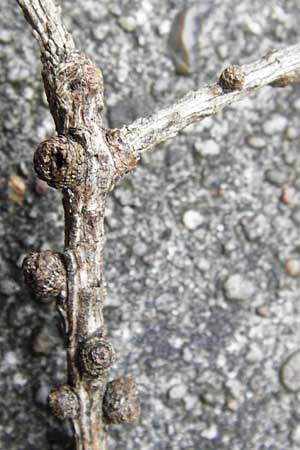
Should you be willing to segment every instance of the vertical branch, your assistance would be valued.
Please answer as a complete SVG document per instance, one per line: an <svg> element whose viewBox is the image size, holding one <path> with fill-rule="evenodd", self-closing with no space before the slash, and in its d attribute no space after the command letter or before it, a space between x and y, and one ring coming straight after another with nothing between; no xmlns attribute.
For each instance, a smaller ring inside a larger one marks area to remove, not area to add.
<svg viewBox="0 0 300 450"><path fill-rule="evenodd" d="M65 215L65 249L62 255L50 253L30 255L25 259L23 269L28 284L39 294L56 297L57 307L63 320L67 339L68 384L57 388L50 393L49 402L55 415L72 420L77 450L106 450L106 428L109 423L129 422L137 418L140 409L134 382L125 377L108 384L108 373L115 359L115 353L104 326L103 309L105 286L103 264L105 198L113 188L117 179L135 166L136 157L126 148L122 148L122 143L109 142L110 132L102 127L101 111L103 104L103 81L101 72L87 57L76 50L72 39L61 24L59 10L52 0L17 0L40 43L44 84L51 112L55 122L58 135L39 144L34 156L34 163L37 174L51 186L63 190L63 200Z"/></svg>
<svg viewBox="0 0 300 450"><path fill-rule="evenodd" d="M219 110L259 88L269 84L279 88L300 80L300 45L292 46L283 51L273 52L249 66L229 66L214 85L191 93L175 104L145 119L139 119L132 124L119 130L104 129L101 116L104 92L102 73L87 56L78 52L71 37L61 24L60 11L53 0L17 0L40 45L44 84L50 109L56 125L57 135L40 144L34 154L34 165L38 176L54 188L62 189L65 215L65 248L62 254L50 252L32 253L26 257L23 266L25 281L40 298L55 297L58 310L64 323L67 344L68 372L68 384L58 387L50 393L49 403L56 416L72 420L77 450L106 450L106 425L131 422L138 417L140 410L135 383L130 379L124 377L108 383L108 373L115 359L115 353L104 324L103 311L105 288L103 261L104 233L104 217L106 198L120 178L135 168L140 154L162 141L173 137L186 126L193 122L215 114Z"/></svg>

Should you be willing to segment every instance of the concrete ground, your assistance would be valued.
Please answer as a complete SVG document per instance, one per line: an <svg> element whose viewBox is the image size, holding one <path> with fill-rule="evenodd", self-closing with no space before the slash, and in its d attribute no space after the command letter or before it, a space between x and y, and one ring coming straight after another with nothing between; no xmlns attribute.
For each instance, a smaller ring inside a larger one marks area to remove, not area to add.
<svg viewBox="0 0 300 450"><path fill-rule="evenodd" d="M119 356L112 376L133 375L137 380L142 401L142 416L137 426L115 427L110 432L110 449L181 450L295 450L300 448L300 217L300 86L283 89L267 88L212 118L190 127L173 140L145 156L134 174L127 177L111 195L107 216L106 268L108 288L105 316L112 340ZM53 125L43 93L37 47L16 3L10 0L2 0L0 22L0 167L1 199L0 246L1 299L0 318L1 357L0 365L0 450L65 450L73 448L69 426L51 417L45 404L50 387L65 381L65 354L53 305L40 306L22 286L20 268L24 255L32 250L61 249L63 244L63 217L60 194L38 182L32 168L32 154L37 144L53 133ZM119 126L169 103L189 90L212 82L227 64L250 62L272 49L300 42L300 6L298 0L238 0L200 1L186 12L186 27L178 31L178 13L193 2L166 0L63 0L65 22L78 44L102 68L106 85L106 119L110 126ZM176 34L181 32L191 61L176 42Z"/></svg>

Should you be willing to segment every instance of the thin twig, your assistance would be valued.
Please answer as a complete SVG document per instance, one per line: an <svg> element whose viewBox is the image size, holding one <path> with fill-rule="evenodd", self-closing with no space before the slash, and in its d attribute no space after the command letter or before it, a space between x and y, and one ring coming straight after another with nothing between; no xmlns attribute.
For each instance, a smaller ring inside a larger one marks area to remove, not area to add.
<svg viewBox="0 0 300 450"><path fill-rule="evenodd" d="M229 66L221 75L219 81L211 86L202 88L194 92L190 92L177 102L145 118L139 118L128 126L124 126L120 131L120 136L131 147L140 154L144 153L158 144L175 136L184 128L192 123L214 115L225 107L251 94L257 90L267 85L283 87L291 83L300 81L300 44L276 51L270 52L259 60L251 64L240 66ZM229 74L229 81L225 81Z"/></svg>

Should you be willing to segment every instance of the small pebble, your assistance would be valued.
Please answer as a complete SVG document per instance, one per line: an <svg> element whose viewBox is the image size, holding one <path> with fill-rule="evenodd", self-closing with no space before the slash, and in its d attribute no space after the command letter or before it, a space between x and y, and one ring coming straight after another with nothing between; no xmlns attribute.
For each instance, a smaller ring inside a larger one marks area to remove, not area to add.
<svg viewBox="0 0 300 450"><path fill-rule="evenodd" d="M263 125L263 129L265 133L265 134L269 135L278 134L284 131L288 123L288 122L287 118L278 114L274 114L270 119L265 121Z"/></svg>
<svg viewBox="0 0 300 450"><path fill-rule="evenodd" d="M296 425L293 429L291 436L292 440L298 444L300 443L300 424L298 425Z"/></svg>
<svg viewBox="0 0 300 450"><path fill-rule="evenodd" d="M132 32L136 30L137 26L136 21L133 17L129 16L128 17L124 17L120 18L119 23L120 25L123 29L124 30L128 32Z"/></svg>
<svg viewBox="0 0 300 450"><path fill-rule="evenodd" d="M30 77L30 72L28 68L29 67L24 66L19 63L19 64L16 65L10 68L7 73L7 78L10 82L15 83L20 83L29 79Z"/></svg>
<svg viewBox="0 0 300 450"><path fill-rule="evenodd" d="M176 297L173 295L169 293L164 293L155 299L155 305L157 310L161 312L167 313L172 311L176 305Z"/></svg>
<svg viewBox="0 0 300 450"><path fill-rule="evenodd" d="M225 60L228 56L228 46L226 44L222 44L218 46L217 49L218 54L222 60Z"/></svg>
<svg viewBox="0 0 300 450"><path fill-rule="evenodd" d="M13 280L11 279L4 279L1 281L0 288L0 292L5 295L7 296L11 296L17 293L20 289L20 285Z"/></svg>
<svg viewBox="0 0 300 450"><path fill-rule="evenodd" d="M13 351L7 351L2 358L1 368L2 372L5 372L5 370L12 369L14 369L16 366L18 362L18 359L16 353Z"/></svg>
<svg viewBox="0 0 300 450"><path fill-rule="evenodd" d="M206 439L210 440L214 440L215 439L218 437L218 430L216 425L215 424L211 424L207 429L202 432L201 431L201 436Z"/></svg>
<svg viewBox="0 0 300 450"><path fill-rule="evenodd" d="M140 241L135 243L132 249L135 255L140 257L146 254L148 250L148 247L144 242Z"/></svg>
<svg viewBox="0 0 300 450"><path fill-rule="evenodd" d="M252 135L247 138L247 141L248 145L256 149L261 149L265 147L266 147L266 142L263 138L258 136Z"/></svg>
<svg viewBox="0 0 300 450"><path fill-rule="evenodd" d="M294 103L294 108L298 111L300 111L300 99L298 98Z"/></svg>
<svg viewBox="0 0 300 450"><path fill-rule="evenodd" d="M291 276L300 276L300 259L291 259L285 263L285 268L287 273Z"/></svg>
<svg viewBox="0 0 300 450"><path fill-rule="evenodd" d="M224 285L225 295L228 300L235 301L245 301L250 300L253 298L256 291L254 284L250 281L240 274L234 274L228 278Z"/></svg>
<svg viewBox="0 0 300 450"><path fill-rule="evenodd" d="M0 42L3 43L11 43L13 35L11 30L1 29L0 32Z"/></svg>
<svg viewBox="0 0 300 450"><path fill-rule="evenodd" d="M258 214L258 215L251 218L244 217L241 222L246 236L248 240L252 242L258 240L258 241L263 239L269 235L270 227L269 221L268 221L267 217L262 214Z"/></svg>
<svg viewBox="0 0 300 450"><path fill-rule="evenodd" d="M13 379L13 383L16 388L20 388L24 387L27 383L28 381L27 379L22 373L18 372L14 375Z"/></svg>
<svg viewBox="0 0 300 450"><path fill-rule="evenodd" d="M255 363L262 360L264 355L263 356L263 352L261 348L258 344L254 343L252 343L249 348L249 350L247 354L246 355L245 359L247 362L248 363Z"/></svg>
<svg viewBox="0 0 300 450"><path fill-rule="evenodd" d="M298 350L289 356L282 366L280 372L280 379L283 385L291 392L296 392L300 391L300 351Z"/></svg>
<svg viewBox="0 0 300 450"><path fill-rule="evenodd" d="M232 398L227 401L227 407L229 410L234 412L237 411L238 407L238 402L234 399Z"/></svg>
<svg viewBox="0 0 300 450"><path fill-rule="evenodd" d="M288 150L284 152L283 157L285 163L290 166L295 166L293 165L297 164L297 153L295 152L291 149L286 149Z"/></svg>
<svg viewBox="0 0 300 450"><path fill-rule="evenodd" d="M213 140L211 139L212 140L200 141L202 142L197 142L194 144L194 148L200 153L205 156L211 156L218 155L220 152L220 148L218 144Z"/></svg>
<svg viewBox="0 0 300 450"><path fill-rule="evenodd" d="M295 191L293 189L286 185L285 184L282 188L281 194L280 198L281 202L287 205L293 203L293 199L295 195Z"/></svg>
<svg viewBox="0 0 300 450"><path fill-rule="evenodd" d="M24 200L26 189L26 185L24 179L17 175L12 175L9 179L8 183L9 189L9 199L13 202L18 204L22 204Z"/></svg>
<svg viewBox="0 0 300 450"><path fill-rule="evenodd" d="M183 384L177 384L179 385L174 385L174 386L170 388L168 394L170 399L175 400L179 400L183 399L186 393L187 393L187 389L185 385Z"/></svg>
<svg viewBox="0 0 300 450"><path fill-rule="evenodd" d="M263 305L256 308L256 314L261 317L264 318L268 318L270 315L270 311L268 306L267 305Z"/></svg>
<svg viewBox="0 0 300 450"><path fill-rule="evenodd" d="M188 346L185 346L183 350L182 357L185 362L189 363L193 361L193 354Z"/></svg>
<svg viewBox="0 0 300 450"><path fill-rule="evenodd" d="M282 171L278 170L268 170L265 175L265 179L270 183L276 186L281 186L287 182L287 178L286 174Z"/></svg>
<svg viewBox="0 0 300 450"><path fill-rule="evenodd" d="M202 258L201 257L195 261L195 263L197 267L200 271L204 272L204 273L209 271L211 266L211 265L208 259Z"/></svg>
<svg viewBox="0 0 300 450"><path fill-rule="evenodd" d="M297 129L298 128L292 127L288 127L285 134L286 139L290 140L294 140L298 138L299 137L299 133Z"/></svg>
<svg viewBox="0 0 300 450"><path fill-rule="evenodd" d="M189 230L195 230L200 226L203 224L204 220L203 216L197 211L193 210L189 210L185 212L183 216L183 223L185 227Z"/></svg>
<svg viewBox="0 0 300 450"><path fill-rule="evenodd" d="M249 16L246 16L243 21L246 31L254 35L261 35L262 31L262 29L260 25L256 22Z"/></svg>
<svg viewBox="0 0 300 450"><path fill-rule="evenodd" d="M21 175L25 177L28 177L29 173L28 167L27 166L25 162L23 161L22 160L19 164L19 170Z"/></svg>
<svg viewBox="0 0 300 450"><path fill-rule="evenodd" d="M95 26L93 29L93 35L96 41L101 42L107 37L109 30L109 26L104 24L100 25L102 26Z"/></svg>

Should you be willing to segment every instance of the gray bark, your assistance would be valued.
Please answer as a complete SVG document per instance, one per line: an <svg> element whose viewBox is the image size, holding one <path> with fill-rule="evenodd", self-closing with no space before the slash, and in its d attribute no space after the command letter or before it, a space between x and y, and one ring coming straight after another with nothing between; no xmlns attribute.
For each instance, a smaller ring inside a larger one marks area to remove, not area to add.
<svg viewBox="0 0 300 450"><path fill-rule="evenodd" d="M135 168L139 155L161 142L174 136L187 125L215 114L224 107L266 85L283 86L298 80L300 71L300 45L292 46L284 50L270 53L255 63L242 66L231 66L225 70L216 84L189 94L175 104L145 119L140 119L120 130L110 130L103 127L101 116L103 104L103 83L101 71L84 55L78 52L71 37L61 24L59 10L52 0L17 0L31 26L40 46L45 90L58 135L40 144L35 155L35 167L40 177L52 186L63 189L65 216L65 249L62 256L66 286L59 280L61 291L57 296L57 305L64 322L68 346L68 388L60 389L52 394L50 402L57 413L72 420L77 450L106 450L106 426L108 422L103 413L103 405L107 382L108 371L114 361L114 353L105 329L102 310L105 293L103 262L104 230L103 224L106 197L121 177ZM25 263L25 273L33 286L39 286L39 280L32 281L38 259L32 256ZM122 413L116 421L127 422L128 415ZM137 406L128 419L137 418ZM53 275L49 273L48 279L55 283Z"/></svg>

